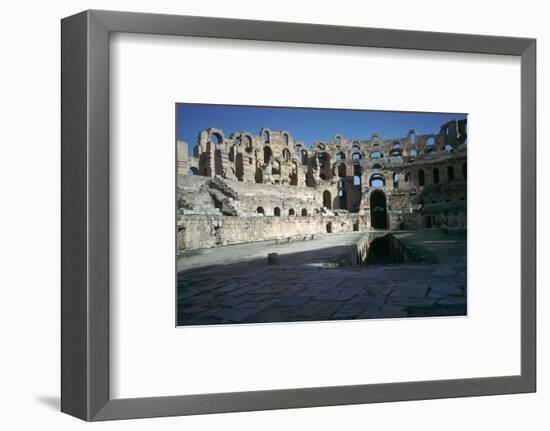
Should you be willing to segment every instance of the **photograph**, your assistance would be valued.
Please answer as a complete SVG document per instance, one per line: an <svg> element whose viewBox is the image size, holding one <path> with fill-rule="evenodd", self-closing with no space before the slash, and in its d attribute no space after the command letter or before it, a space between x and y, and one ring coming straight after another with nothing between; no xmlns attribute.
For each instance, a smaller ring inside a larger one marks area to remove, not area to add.
<svg viewBox="0 0 550 431"><path fill-rule="evenodd" d="M177 326L448 316L467 315L466 256L467 221L467 114L220 105L180 103L176 105L177 183L176 187L177 275Z"/></svg>

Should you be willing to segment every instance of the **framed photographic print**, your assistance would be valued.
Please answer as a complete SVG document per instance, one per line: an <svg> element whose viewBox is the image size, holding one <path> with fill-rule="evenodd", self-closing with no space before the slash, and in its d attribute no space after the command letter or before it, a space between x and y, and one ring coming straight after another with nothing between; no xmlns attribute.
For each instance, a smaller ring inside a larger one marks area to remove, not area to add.
<svg viewBox="0 0 550 431"><path fill-rule="evenodd" d="M535 153L536 117L535 40L531 39L88 10L62 20L62 411L84 420L100 420L531 392L536 388ZM505 177L492 166L507 166ZM494 211L507 201L507 211Z"/></svg>

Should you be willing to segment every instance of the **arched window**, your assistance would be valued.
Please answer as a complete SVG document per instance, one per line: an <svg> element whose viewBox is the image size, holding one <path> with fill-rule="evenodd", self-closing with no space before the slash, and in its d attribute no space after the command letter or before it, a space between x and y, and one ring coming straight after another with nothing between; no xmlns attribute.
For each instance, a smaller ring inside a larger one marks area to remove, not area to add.
<svg viewBox="0 0 550 431"><path fill-rule="evenodd" d="M291 208L290 210L289 208L288 215L290 216L294 216L295 214L295 210Z"/></svg>
<svg viewBox="0 0 550 431"><path fill-rule="evenodd" d="M453 149L452 145L448 144L446 144L444 148L445 148L446 151L451 152L453 151Z"/></svg>
<svg viewBox="0 0 550 431"><path fill-rule="evenodd" d="M338 145L342 144L341 143L341 138L338 134L336 137L335 135L335 143Z"/></svg>
<svg viewBox="0 0 550 431"><path fill-rule="evenodd" d="M256 211L259 215L260 214L264 215L265 213L264 209L262 208L264 207L258 207Z"/></svg>
<svg viewBox="0 0 550 431"><path fill-rule="evenodd" d="M411 148L410 154L412 157L416 157L417 155L417 150L413 148L412 150Z"/></svg>
<svg viewBox="0 0 550 431"><path fill-rule="evenodd" d="M274 210L274 216L279 216L281 215L281 211L279 207L275 207Z"/></svg>
<svg viewBox="0 0 550 431"><path fill-rule="evenodd" d="M338 167L338 176L342 178L342 177L346 177L346 165L344 163L340 163Z"/></svg>
<svg viewBox="0 0 550 431"><path fill-rule="evenodd" d="M375 151L370 154L371 159L372 158L380 158L382 157L382 153L378 151Z"/></svg>
<svg viewBox="0 0 550 431"><path fill-rule="evenodd" d="M336 159L337 161L346 159L345 154L344 152L340 152L336 154Z"/></svg>
<svg viewBox="0 0 550 431"><path fill-rule="evenodd" d="M242 140L245 146L245 151L249 153L252 152L252 139L248 136L244 136Z"/></svg>
<svg viewBox="0 0 550 431"><path fill-rule="evenodd" d="M284 132L283 137L285 145L289 145L290 139L288 134Z"/></svg>
<svg viewBox="0 0 550 431"><path fill-rule="evenodd" d="M429 137L426 141L426 145L429 146L433 146L435 143L434 137Z"/></svg>
<svg viewBox="0 0 550 431"><path fill-rule="evenodd" d="M301 152L301 164L303 165L307 165L308 159L308 154L306 150L304 149L302 149Z"/></svg>
<svg viewBox="0 0 550 431"><path fill-rule="evenodd" d="M410 143L414 145L415 143L416 145L416 134L413 129L410 133Z"/></svg>
<svg viewBox="0 0 550 431"><path fill-rule="evenodd" d="M354 152L352 155L352 159L357 160L357 159L361 159L362 157L360 153L358 152Z"/></svg>
<svg viewBox="0 0 550 431"><path fill-rule="evenodd" d="M302 216L306 216L308 215L307 211L308 210L304 208L303 210L302 208L301 214Z"/></svg>
<svg viewBox="0 0 550 431"><path fill-rule="evenodd" d="M370 187L379 188L384 187L386 183L385 177L381 174L379 173L375 173L370 177L369 181L369 185Z"/></svg>
<svg viewBox="0 0 550 431"><path fill-rule="evenodd" d="M447 176L449 181L450 181L454 180L455 176L454 175L454 167L450 165L451 166L447 166Z"/></svg>
<svg viewBox="0 0 550 431"><path fill-rule="evenodd" d="M396 189L398 188L399 174L400 173L395 172L392 177L393 181L393 188Z"/></svg>
<svg viewBox="0 0 550 431"><path fill-rule="evenodd" d="M421 168L418 172L418 178L419 186L424 186L425 184L425 174L423 170Z"/></svg>
<svg viewBox="0 0 550 431"><path fill-rule="evenodd" d="M440 183L438 182L440 181L439 174L439 170L436 166L434 169L433 167L433 180L434 184Z"/></svg>
<svg viewBox="0 0 550 431"><path fill-rule="evenodd" d="M265 143L269 143L270 141L270 136L268 131L264 131L263 135L264 141Z"/></svg>
<svg viewBox="0 0 550 431"><path fill-rule="evenodd" d="M353 178L353 185L356 186L361 186L361 177L359 175L355 175Z"/></svg>
<svg viewBox="0 0 550 431"><path fill-rule="evenodd" d="M214 145L218 145L222 143L223 141L223 139L220 134L216 133L212 133L210 139L210 140Z"/></svg>
<svg viewBox="0 0 550 431"><path fill-rule="evenodd" d="M282 153L283 157L285 160L289 160L291 156L290 152L287 148L283 149Z"/></svg>
<svg viewBox="0 0 550 431"><path fill-rule="evenodd" d="M352 151L354 152L358 152L360 151L360 147L357 145L353 145L352 147Z"/></svg>
<svg viewBox="0 0 550 431"><path fill-rule="evenodd" d="M330 155L326 152L321 152L318 156L319 165L320 177L320 178L324 180L329 179L332 173L331 172L331 164Z"/></svg>
<svg viewBox="0 0 550 431"><path fill-rule="evenodd" d="M401 156L402 152L400 143L398 141L394 141L392 144L391 153L390 151L390 156Z"/></svg>

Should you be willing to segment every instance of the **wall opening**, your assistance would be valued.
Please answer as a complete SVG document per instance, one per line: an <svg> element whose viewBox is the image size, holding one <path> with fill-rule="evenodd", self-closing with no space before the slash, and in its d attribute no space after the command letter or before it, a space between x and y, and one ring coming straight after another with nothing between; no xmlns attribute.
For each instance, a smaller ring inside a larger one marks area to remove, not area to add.
<svg viewBox="0 0 550 431"><path fill-rule="evenodd" d="M424 186L425 184L425 174L423 170L421 168L418 172L418 180L419 186Z"/></svg>
<svg viewBox="0 0 550 431"><path fill-rule="evenodd" d="M449 181L450 181L454 180L455 176L454 175L454 167L452 166L448 166L447 169L447 176Z"/></svg>
<svg viewBox="0 0 550 431"><path fill-rule="evenodd" d="M308 215L307 211L308 210L304 208L303 210L302 208L301 214L302 216L306 216Z"/></svg>
<svg viewBox="0 0 550 431"><path fill-rule="evenodd" d="M327 190L323 192L323 206L329 209L332 209L332 202L331 195L330 191Z"/></svg>
<svg viewBox="0 0 550 431"><path fill-rule="evenodd" d="M433 168L433 180L434 184L438 184L440 180L439 174L439 170L436 166L436 168Z"/></svg>
<svg viewBox="0 0 550 431"><path fill-rule="evenodd" d="M282 153L283 157L285 160L289 160L291 156L290 152L287 148L283 149Z"/></svg>
<svg viewBox="0 0 550 431"><path fill-rule="evenodd" d="M263 150L263 160L264 164L267 164L271 160L272 152L271 148L267 146L265 146Z"/></svg>
<svg viewBox="0 0 550 431"><path fill-rule="evenodd" d="M278 161L274 161L272 165L272 174L275 175L280 175L281 173L281 166L279 162Z"/></svg>
<svg viewBox="0 0 550 431"><path fill-rule="evenodd" d="M281 211L279 207L275 207L274 210L274 216L279 216L281 215Z"/></svg>
<svg viewBox="0 0 550 431"><path fill-rule="evenodd" d="M339 208L342 209L347 209L347 195L345 190L341 189L338 193L339 199Z"/></svg>
<svg viewBox="0 0 550 431"><path fill-rule="evenodd" d="M212 133L210 139L211 142L215 145L220 145L223 141L223 140L222 136L218 133Z"/></svg>
<svg viewBox="0 0 550 431"><path fill-rule="evenodd" d="M338 176L342 178L342 177L346 177L346 165L343 163L341 163L338 167Z"/></svg>
<svg viewBox="0 0 550 431"><path fill-rule="evenodd" d="M320 178L325 180L330 179L330 156L327 152L323 152L318 155L319 165L320 174Z"/></svg>
<svg viewBox="0 0 550 431"><path fill-rule="evenodd" d="M369 182L369 186L372 187L377 188L381 188L385 186L386 182L384 175L383 175L379 173L375 173L370 177Z"/></svg>
<svg viewBox="0 0 550 431"><path fill-rule="evenodd" d="M263 207L258 207L256 211L259 214L265 215L265 211L264 211Z"/></svg>
<svg viewBox="0 0 550 431"><path fill-rule="evenodd" d="M332 233L332 222L330 222L326 224L326 232L328 233Z"/></svg>
<svg viewBox="0 0 550 431"><path fill-rule="evenodd" d="M301 152L301 164L303 165L307 165L308 159L308 154L306 150L302 149Z"/></svg>
<svg viewBox="0 0 550 431"><path fill-rule="evenodd" d="M294 216L295 214L295 210L291 208L290 210L289 208L288 215L290 216Z"/></svg>
<svg viewBox="0 0 550 431"><path fill-rule="evenodd" d="M399 173L395 172L392 177L393 181L393 187L394 189L398 189Z"/></svg>
<svg viewBox="0 0 550 431"><path fill-rule="evenodd" d="M371 193L370 198L371 227L374 229L387 229L387 216L386 201L386 197L383 191L379 190L376 190Z"/></svg>
<svg viewBox="0 0 550 431"><path fill-rule="evenodd" d="M238 180L239 181L243 181L244 171L244 164L243 157L242 153L238 153L236 157L235 166L235 174Z"/></svg>

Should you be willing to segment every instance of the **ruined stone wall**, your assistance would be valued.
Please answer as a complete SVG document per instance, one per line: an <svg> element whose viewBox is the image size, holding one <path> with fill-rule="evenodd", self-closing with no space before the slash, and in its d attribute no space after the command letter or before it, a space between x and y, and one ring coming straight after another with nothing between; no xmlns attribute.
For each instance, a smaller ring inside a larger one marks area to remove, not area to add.
<svg viewBox="0 0 550 431"><path fill-rule="evenodd" d="M309 149L285 130L276 132L264 127L257 136L249 132L234 133L227 137L221 129L213 128L202 131L194 148L194 157L188 157L186 142L177 142L178 172L177 205L181 242L193 248L260 240L306 234L310 228L314 234L369 228L396 230L436 227L466 228L466 197L467 189L466 166L466 120L446 122L437 134L417 134L414 129L402 138L383 139L375 133L367 140L347 139L337 134L331 142L315 142Z"/></svg>
<svg viewBox="0 0 550 431"><path fill-rule="evenodd" d="M313 235L321 235L329 233L356 231L367 229L368 222L365 217L354 215L323 217L241 217L215 216L202 216L194 215L178 220L177 247L178 251L209 248L217 246L269 240L281 240L292 239L307 240Z"/></svg>

